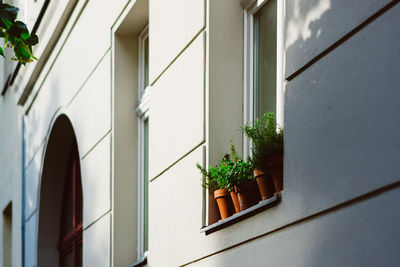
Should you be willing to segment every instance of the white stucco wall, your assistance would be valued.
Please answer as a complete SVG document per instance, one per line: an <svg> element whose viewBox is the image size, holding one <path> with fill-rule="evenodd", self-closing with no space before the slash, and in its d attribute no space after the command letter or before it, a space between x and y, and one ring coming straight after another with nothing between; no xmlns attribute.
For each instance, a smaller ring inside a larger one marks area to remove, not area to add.
<svg viewBox="0 0 400 267"><path fill-rule="evenodd" d="M39 81L33 89L34 98L28 98L25 108L27 113L25 117L26 125L25 139L26 143L26 155L27 203L31 203L26 208L28 214L26 218L26 243L25 266L35 266L37 259L37 224L40 212L38 208L38 189L43 162L45 145L50 133L52 123L61 114L66 114L72 122L77 139L81 162L84 203L84 241L83 246L85 266L98 266L104 263L111 264L111 133L111 29L124 5L124 1L114 1L110 8L101 8L110 3L106 1L91 1L87 4L81 3L77 5L71 17L77 22L67 23L67 28L60 39L65 40L61 50L56 52L56 57L50 57L52 61L44 69L47 75L39 77Z"/></svg>
<svg viewBox="0 0 400 267"><path fill-rule="evenodd" d="M3 237L3 212L8 205L12 202L12 240L11 244L12 256L12 266L20 266L21 264L21 221L22 199L21 190L22 186L21 182L22 166L22 109L16 107L16 100L11 91L0 98L0 135L2 139L0 143L0 224L0 236ZM3 239L1 238L0 245L0 253L1 265L3 258Z"/></svg>

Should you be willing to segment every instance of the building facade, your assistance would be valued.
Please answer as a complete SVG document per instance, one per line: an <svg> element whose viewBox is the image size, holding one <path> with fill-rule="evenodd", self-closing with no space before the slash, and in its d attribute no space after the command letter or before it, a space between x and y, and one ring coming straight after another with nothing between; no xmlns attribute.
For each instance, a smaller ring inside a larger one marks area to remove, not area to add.
<svg viewBox="0 0 400 267"><path fill-rule="evenodd" d="M306 0L115 0L111 1L99 0L22 0L9 3L21 7L20 19L26 21L30 30L39 36L39 43L33 50L39 60L24 67L4 59L0 108L0 200L1 266L310 266L398 266L400 262L400 178L400 90L400 51L400 6L397 0ZM195 164L214 165L229 150L231 139L242 156L250 155L250 143L242 134L240 126L268 111L276 112L278 122L284 129L284 191L268 205L260 204L256 209L235 215L235 220L221 221L213 195L201 186L202 177Z"/></svg>

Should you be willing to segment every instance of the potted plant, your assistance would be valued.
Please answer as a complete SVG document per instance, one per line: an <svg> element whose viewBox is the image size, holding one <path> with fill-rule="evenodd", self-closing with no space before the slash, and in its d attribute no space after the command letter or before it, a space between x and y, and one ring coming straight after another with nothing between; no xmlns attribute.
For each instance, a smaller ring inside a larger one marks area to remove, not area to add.
<svg viewBox="0 0 400 267"><path fill-rule="evenodd" d="M253 124L249 123L241 127L243 131L252 141L252 155L251 159L254 166L254 177L255 177L263 200L270 198L274 194L276 195L283 190L283 130L276 122L275 114L270 112L265 114L264 114L261 120L256 119ZM273 182L271 182L271 176Z"/></svg>
<svg viewBox="0 0 400 267"><path fill-rule="evenodd" d="M253 167L252 163L248 159L247 161L237 155L236 150L232 142L231 147L232 165L229 171L228 176L229 184L234 186L234 193L231 193L231 195L237 194L237 196L240 212L256 204L259 200L259 196L257 188L255 181L253 177Z"/></svg>
<svg viewBox="0 0 400 267"><path fill-rule="evenodd" d="M234 207L235 213L237 213L241 211L238 196L235 190L235 185L237 184L236 177L231 175L232 169L234 166L234 162L232 161L232 157L228 154L225 155L225 160L227 165L227 169L224 173L225 177L224 178L224 185L225 187L229 192L231 196L232 202ZM237 156L234 146L231 139L231 152L233 151L232 155L234 160L236 155Z"/></svg>
<svg viewBox="0 0 400 267"><path fill-rule="evenodd" d="M230 188L229 182L227 179L227 175L232 165L230 160L229 155L225 155L217 165L213 167L210 166L208 170L204 169L198 162L196 165L200 170L204 177L203 179L202 186L211 190L214 191L214 197L217 203L220 214L222 219L228 218L230 216L234 213L234 210L229 190L226 188Z"/></svg>

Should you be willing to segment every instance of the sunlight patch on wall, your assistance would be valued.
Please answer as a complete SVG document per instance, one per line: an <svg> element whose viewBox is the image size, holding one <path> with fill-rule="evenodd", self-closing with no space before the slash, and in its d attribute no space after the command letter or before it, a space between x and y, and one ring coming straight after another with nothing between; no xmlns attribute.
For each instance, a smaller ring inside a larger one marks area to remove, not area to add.
<svg viewBox="0 0 400 267"><path fill-rule="evenodd" d="M287 40L285 48L287 49L289 47L293 44L301 37L304 42L312 36L312 32L310 28L311 23L320 19L325 12L331 8L331 0L321 0L313 7L309 9L305 15L300 15L300 0L295 0L293 15L293 17L289 19L288 23L286 39ZM321 32L319 29L318 36L320 36Z"/></svg>

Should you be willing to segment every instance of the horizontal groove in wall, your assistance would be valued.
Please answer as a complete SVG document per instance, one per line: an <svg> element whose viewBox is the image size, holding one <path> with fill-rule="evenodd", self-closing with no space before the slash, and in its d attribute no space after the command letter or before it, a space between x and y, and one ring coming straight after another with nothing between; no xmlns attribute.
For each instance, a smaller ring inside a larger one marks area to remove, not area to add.
<svg viewBox="0 0 400 267"><path fill-rule="evenodd" d="M151 84L152 87L159 79L169 68L179 57L180 55L184 53L187 49L196 39L205 29L206 28L205 26L200 29L200 30L189 42L178 54L175 58L172 59L172 60L162 71L154 80Z"/></svg>
<svg viewBox="0 0 400 267"><path fill-rule="evenodd" d="M298 225L329 214L342 209L348 207L366 200L371 199L385 193L400 188L400 181L387 185L382 187L361 195L349 200L331 207L319 212L309 215L305 217L286 224L277 228L257 236L248 239L215 252L192 261L179 266L188 266L192 264L213 256L256 240L267 236L293 226Z"/></svg>
<svg viewBox="0 0 400 267"><path fill-rule="evenodd" d="M73 101L81 91L88 81L90 79L104 59L111 50L111 47L108 47L106 51L100 59L96 64L84 81L82 84L75 93L72 97L70 101L68 102L67 107L69 107Z"/></svg>
<svg viewBox="0 0 400 267"><path fill-rule="evenodd" d="M68 102L67 107L69 107L73 101L81 91L82 89L93 74L101 63L102 63L103 60L111 50L111 48L108 48L101 58L96 64L96 65L92 70L88 76L80 87L77 91L72 97L70 101ZM46 133L46 136L35 151L34 152L32 157L29 161L25 168L28 168L31 163L39 150L40 150L42 145L45 143L46 139L49 134L51 130L52 129L49 129L50 131ZM60 108L57 108L52 117L50 121L51 123L54 119L54 116L59 115L58 110L59 112ZM91 150L94 148L92 147L86 154ZM109 130L106 135L110 132ZM96 146L97 142L96 144L93 146ZM101 137L104 138L104 137L105 136ZM99 143L101 141L100 139Z"/></svg>
<svg viewBox="0 0 400 267"><path fill-rule="evenodd" d="M35 214L38 210L37 206L25 220L25 222L28 222Z"/></svg>
<svg viewBox="0 0 400 267"><path fill-rule="evenodd" d="M161 172L152 178L150 179L150 183L159 177L174 166L175 165L187 156L198 148L206 142L204 141L200 142L200 143L190 150L177 160L167 167Z"/></svg>
<svg viewBox="0 0 400 267"><path fill-rule="evenodd" d="M292 74L287 77L286 80L290 81L312 66L314 64L321 59L345 42L357 33L359 32L367 26L372 22L389 10L394 6L399 3L399 0L394 0L386 5L375 13L365 20L360 24L337 41L324 50L305 64Z"/></svg>
<svg viewBox="0 0 400 267"><path fill-rule="evenodd" d="M29 168L29 167L34 160L37 154L41 149L41 148L46 142L46 136L40 143L38 147L35 149L34 150L32 155L25 167L25 169Z"/></svg>
<svg viewBox="0 0 400 267"><path fill-rule="evenodd" d="M86 226L86 228L85 226L83 230L86 230L92 226L107 215L110 214L111 214L111 209L110 209L107 211L102 215Z"/></svg>
<svg viewBox="0 0 400 267"><path fill-rule="evenodd" d="M90 152L96 148L98 144L102 142L107 136L107 135L111 133L111 129L110 129L105 133L107 134L103 135L91 148L81 157L82 161Z"/></svg>

